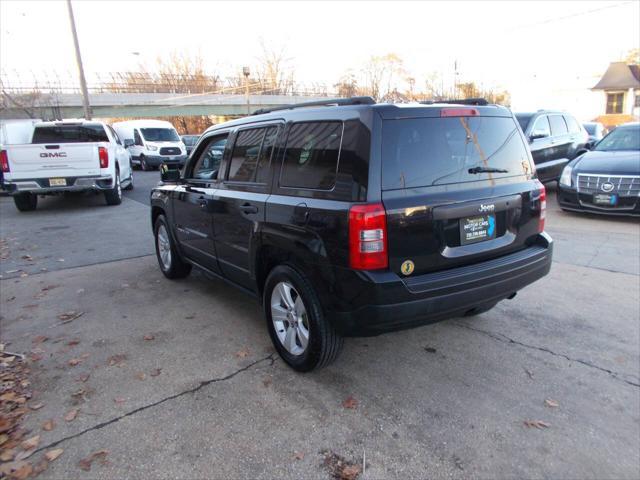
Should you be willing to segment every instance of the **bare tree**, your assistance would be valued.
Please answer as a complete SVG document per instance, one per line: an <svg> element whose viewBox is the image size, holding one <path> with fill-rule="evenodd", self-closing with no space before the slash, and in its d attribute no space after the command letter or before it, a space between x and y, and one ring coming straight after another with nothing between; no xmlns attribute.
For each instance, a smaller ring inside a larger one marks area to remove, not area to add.
<svg viewBox="0 0 640 480"><path fill-rule="evenodd" d="M389 53L383 56L372 56L364 66L362 70L365 82L365 92L378 101L392 92L397 90L396 80L405 73L402 60L396 53Z"/></svg>
<svg viewBox="0 0 640 480"><path fill-rule="evenodd" d="M360 91L357 80L355 76L352 72L348 72L341 77L337 83L333 85L336 90L339 97L351 97L359 95Z"/></svg>
<svg viewBox="0 0 640 480"><path fill-rule="evenodd" d="M293 83L294 72L292 67L288 63L289 60L286 55L286 49L283 47L278 50L267 46L261 41L262 54L258 59L258 65L256 75L260 85L263 94L269 94L284 95L290 93L293 88Z"/></svg>

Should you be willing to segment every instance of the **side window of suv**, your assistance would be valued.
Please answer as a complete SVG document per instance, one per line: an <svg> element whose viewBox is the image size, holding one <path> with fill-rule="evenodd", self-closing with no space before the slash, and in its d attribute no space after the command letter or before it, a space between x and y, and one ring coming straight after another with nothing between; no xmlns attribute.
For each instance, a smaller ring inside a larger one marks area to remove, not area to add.
<svg viewBox="0 0 640 480"><path fill-rule="evenodd" d="M227 180L234 182L247 182L266 183L268 180L270 161L278 130L278 126L271 126L244 130L240 131L233 147Z"/></svg>
<svg viewBox="0 0 640 480"><path fill-rule="evenodd" d="M138 129L134 129L134 144L140 146L142 146L142 140L139 132Z"/></svg>
<svg viewBox="0 0 640 480"><path fill-rule="evenodd" d="M225 147L227 140L227 135L222 136L213 137L199 156L197 161L193 168L192 174L189 176L194 179L211 180L217 178L217 176L223 156Z"/></svg>
<svg viewBox="0 0 640 480"><path fill-rule="evenodd" d="M575 119L575 118L570 115L564 115L564 119L568 127L570 133L579 133L581 129L578 123Z"/></svg>
<svg viewBox="0 0 640 480"><path fill-rule="evenodd" d="M280 185L284 187L324 190L331 190L335 185L343 128L343 122L306 122L292 125L287 138L284 159L280 176Z"/></svg>
<svg viewBox="0 0 640 480"><path fill-rule="evenodd" d="M544 115L537 118L533 127L531 131L531 136L536 137L543 137L550 136L551 134L548 118L546 115Z"/></svg>
<svg viewBox="0 0 640 480"><path fill-rule="evenodd" d="M567 126L564 120L562 115L549 115L549 122L551 127L551 131L553 136L558 136L567 134L568 132Z"/></svg>

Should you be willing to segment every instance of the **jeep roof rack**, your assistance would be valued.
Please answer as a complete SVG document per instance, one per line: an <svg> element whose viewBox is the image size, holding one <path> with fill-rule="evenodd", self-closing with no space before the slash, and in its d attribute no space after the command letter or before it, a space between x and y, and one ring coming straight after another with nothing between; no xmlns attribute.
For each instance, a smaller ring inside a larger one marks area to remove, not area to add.
<svg viewBox="0 0 640 480"><path fill-rule="evenodd" d="M371 105L377 103L371 96L360 96L358 97L338 98L292 104L276 107L259 109L253 112L252 115L257 115L264 114L276 111L318 106L336 106L359 105Z"/></svg>
<svg viewBox="0 0 640 480"><path fill-rule="evenodd" d="M452 99L433 101L435 100L422 101L418 103L429 105L436 104L454 104L471 105L482 106L489 105L489 103L486 99L482 98L470 98L466 99Z"/></svg>

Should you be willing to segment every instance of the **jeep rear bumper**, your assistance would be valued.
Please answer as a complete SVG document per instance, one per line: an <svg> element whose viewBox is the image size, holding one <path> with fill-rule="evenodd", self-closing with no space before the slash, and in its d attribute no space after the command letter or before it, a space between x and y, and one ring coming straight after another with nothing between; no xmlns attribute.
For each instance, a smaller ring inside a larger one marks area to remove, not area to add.
<svg viewBox="0 0 640 480"><path fill-rule="evenodd" d="M515 294L519 290L546 275L550 270L552 258L552 239L544 233L539 235L536 243L523 250L481 263L402 279L392 272L367 273L361 276L361 281L368 283L363 291L369 301L349 311L330 311L326 314L340 333L347 336L370 336L392 331L410 328L460 316L492 305Z"/></svg>

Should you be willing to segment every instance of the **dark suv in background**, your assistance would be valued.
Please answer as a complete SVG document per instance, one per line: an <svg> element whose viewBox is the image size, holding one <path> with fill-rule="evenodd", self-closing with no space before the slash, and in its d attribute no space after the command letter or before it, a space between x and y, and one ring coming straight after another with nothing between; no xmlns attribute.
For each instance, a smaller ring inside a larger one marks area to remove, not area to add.
<svg viewBox="0 0 640 480"><path fill-rule="evenodd" d="M589 137L584 127L572 116L566 112L547 110L540 110L533 113L514 113L528 141L539 179L543 182L558 180L566 164L589 149Z"/></svg>
<svg viewBox="0 0 640 480"><path fill-rule="evenodd" d="M544 186L537 180L525 139L509 109L493 105L398 105L376 104L369 96L279 108L212 127L202 135L183 171L162 169L163 182L151 193L151 218L160 268L167 278L185 277L194 265L260 298L263 304L268 330L279 354L292 367L303 372L329 363L338 355L344 335L374 335L458 316L482 313L547 273L551 266L552 241L544 231L546 201Z"/></svg>

